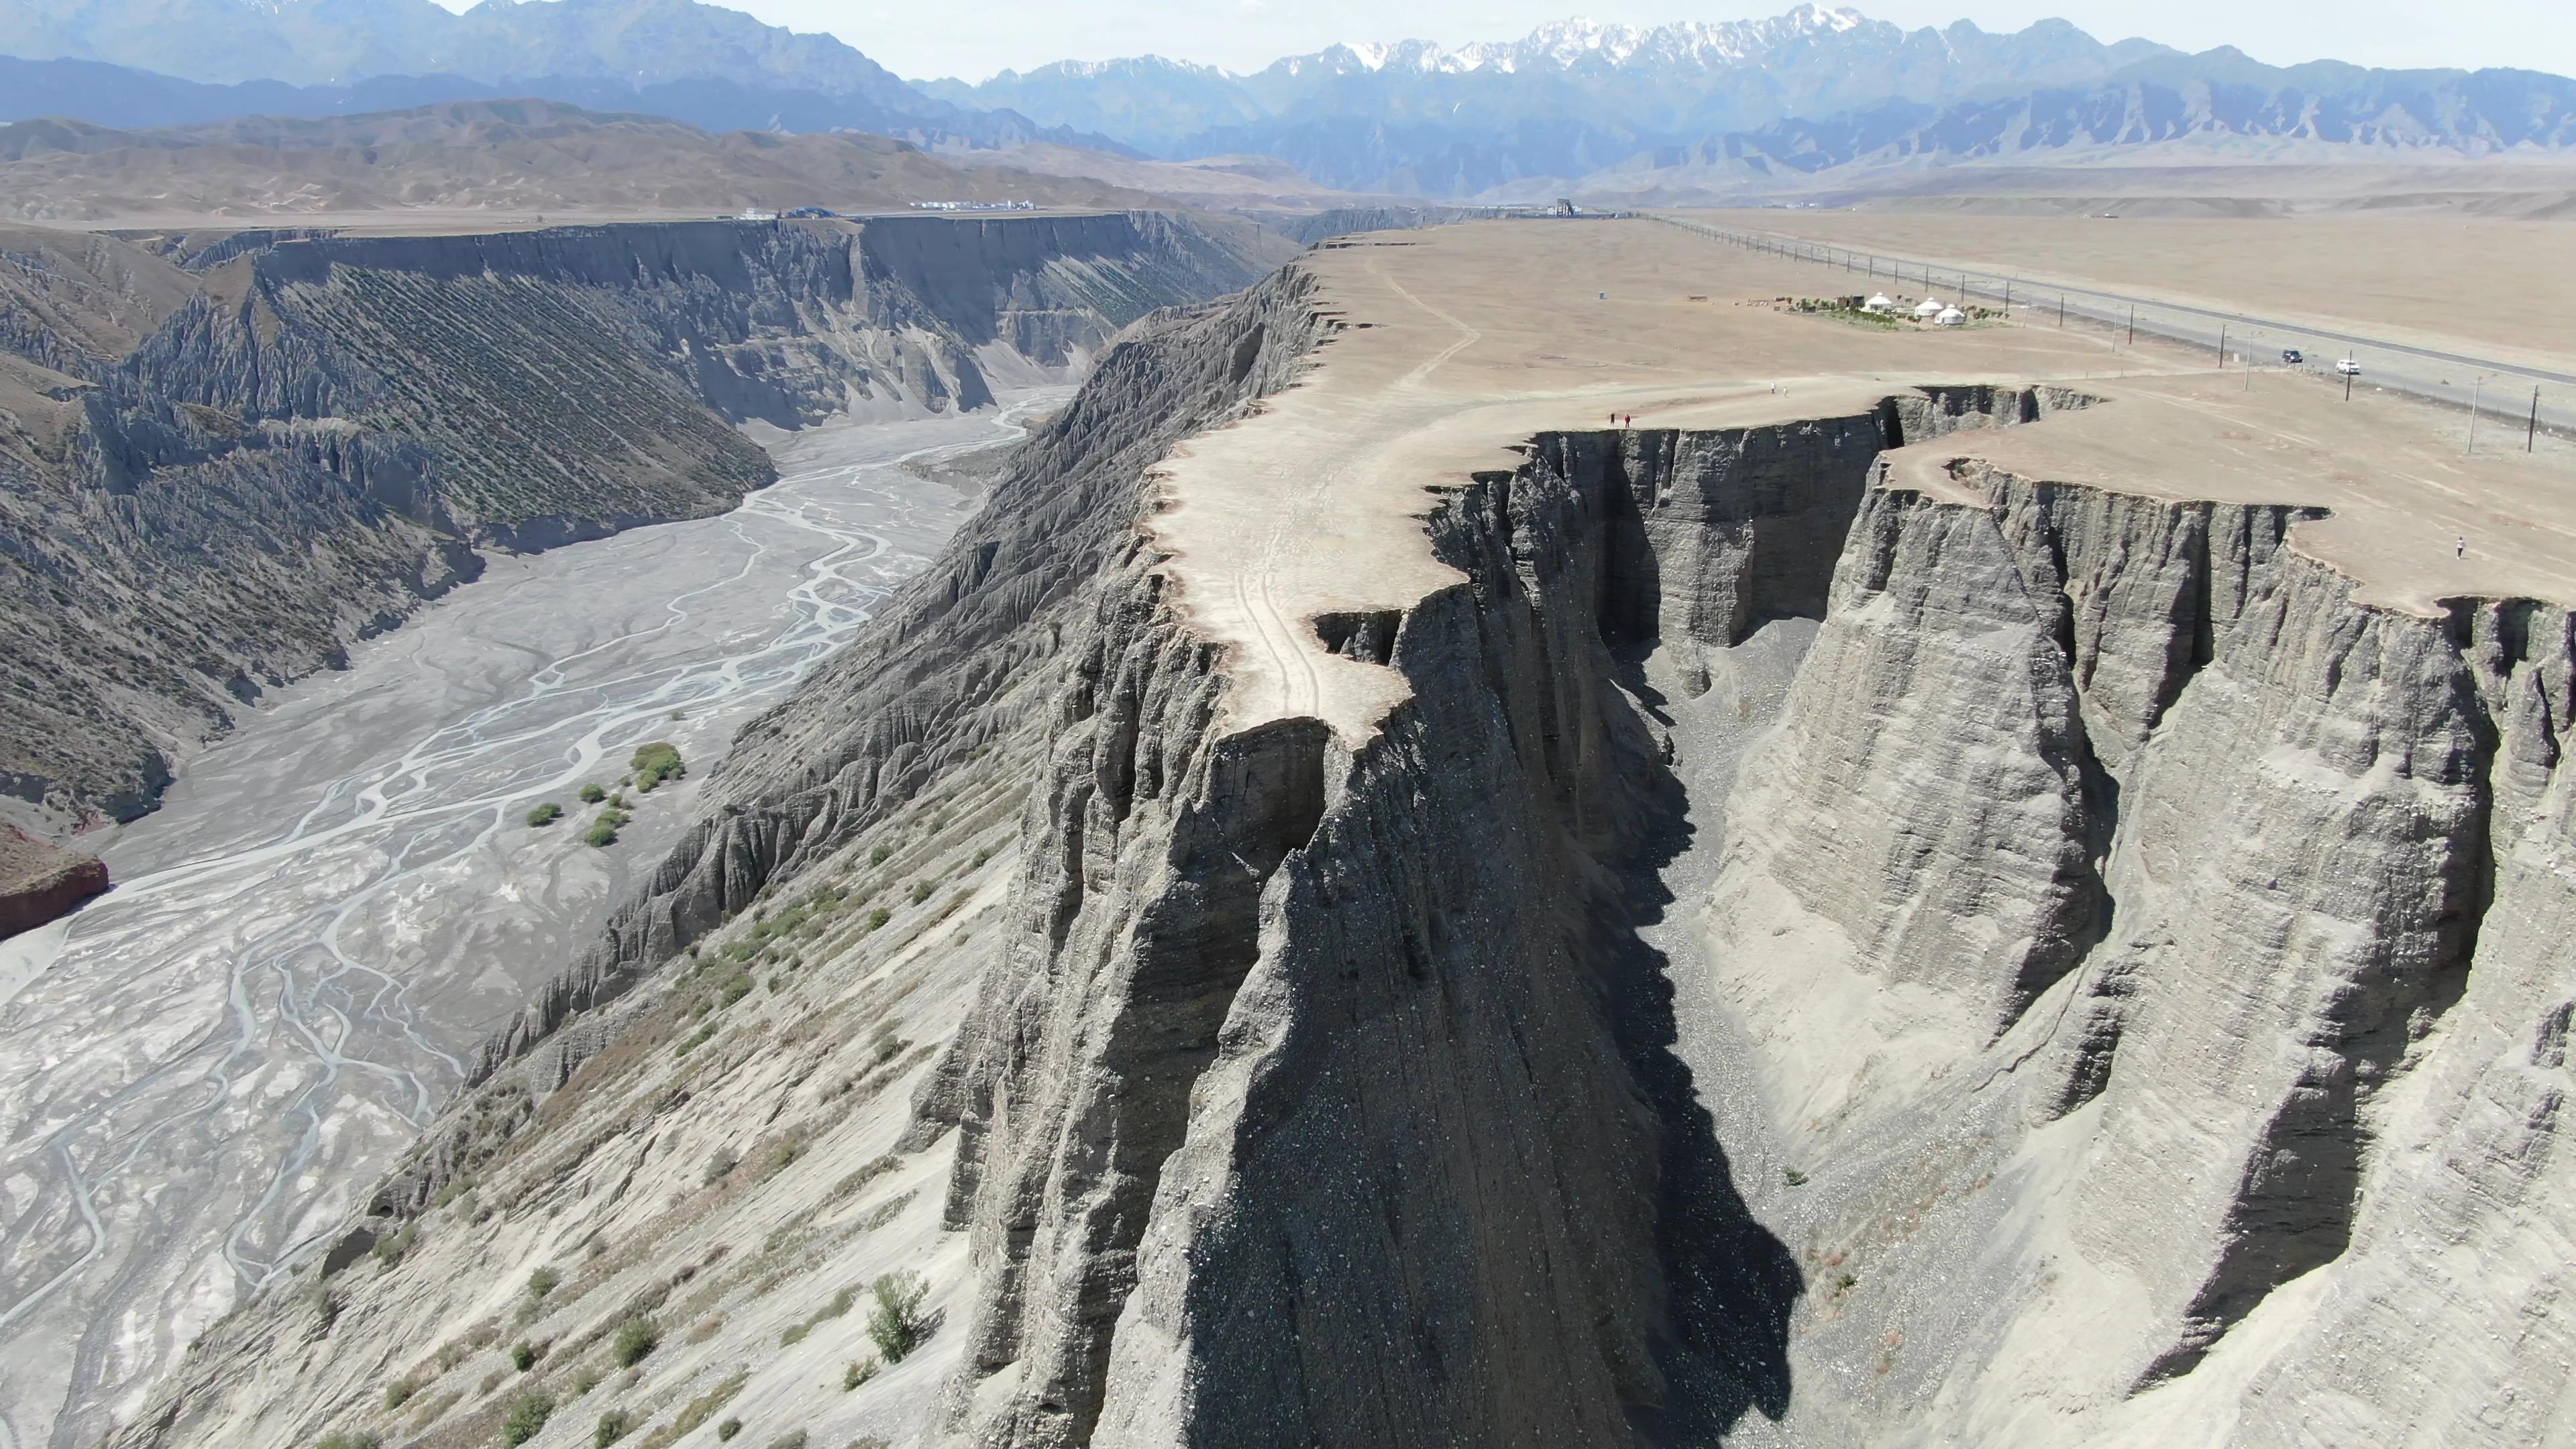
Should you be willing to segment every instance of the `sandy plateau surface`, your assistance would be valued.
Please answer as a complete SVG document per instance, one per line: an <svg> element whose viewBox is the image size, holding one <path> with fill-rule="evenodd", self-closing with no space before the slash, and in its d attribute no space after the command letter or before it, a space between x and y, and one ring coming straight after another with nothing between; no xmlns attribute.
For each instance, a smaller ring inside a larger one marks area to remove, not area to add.
<svg viewBox="0 0 2576 1449"><path fill-rule="evenodd" d="M2180 302L2304 320L2374 335L2410 334L2473 356L2509 351L2561 371L2576 371L2576 266L2576 223L2452 217L2213 218L1987 217L1771 209L1686 213L1697 219L1938 261L1952 259Z"/></svg>
<svg viewBox="0 0 2576 1449"><path fill-rule="evenodd" d="M739 725L850 635L884 591L917 570L976 502L899 464L1017 437L1019 418L1064 396L1053 389L1025 395L1006 413L773 434L782 480L725 516L650 528L529 558L495 560L485 578L356 653L352 669L297 686L192 765L163 807L104 845L119 886L86 910L0 948L0 1447L92 1439L104 1407L125 1403L187 1340L341 1220L460 1079L460 1059L589 939L613 902L693 818L698 791ZM582 783L614 785L635 745L656 738L681 747L691 776L635 800L634 821L610 850L586 846ZM523 817L547 800L567 815L535 830Z"/></svg>
<svg viewBox="0 0 2576 1449"><path fill-rule="evenodd" d="M1777 423L1862 410L1910 384L1984 382L2068 385L2109 402L2043 426L1945 439L1892 457L1911 480L1939 480L1952 457L1995 457L2029 474L2163 496L2319 504L2337 516L2301 527L2296 543L2364 581L2368 597L2431 611L2439 598L2503 592L2576 603L2576 493L2565 448L2463 455L2461 418L2422 404L2366 395L2351 404L2320 378L2219 372L2177 347L2122 348L2098 332L2021 325L1890 334L1772 308L1771 298L1846 291L1842 270L1752 254L1650 222L1524 222L1365 235L1330 244L1309 262L1323 282L1319 305L1346 322L1309 378L1253 418L1187 443L1168 466L1154 529L1192 612L1236 653L1231 701L1241 724L1318 713L1351 740L1366 734L1402 685L1395 673L1327 652L1306 619L1339 612L1405 608L1458 576L1432 559L1422 529L1400 522L1427 510L1426 491L1514 465L1513 447L1540 430L1599 428L1632 416L1636 427L1704 429Z"/></svg>

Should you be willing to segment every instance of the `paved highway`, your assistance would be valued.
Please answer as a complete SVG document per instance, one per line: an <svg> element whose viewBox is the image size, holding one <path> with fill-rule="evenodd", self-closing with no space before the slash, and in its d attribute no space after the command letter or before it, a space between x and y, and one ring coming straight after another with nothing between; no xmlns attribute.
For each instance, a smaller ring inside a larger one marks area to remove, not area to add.
<svg viewBox="0 0 2576 1449"><path fill-rule="evenodd" d="M2011 307L2028 324L2058 316L2140 333L2209 349L2214 363L2224 347L2227 364L2281 372L2281 351L2294 348L2306 354L2299 370L2330 376L2338 358L2350 356L2362 366L2354 397L2390 390L2477 412L2477 442L2482 446L2523 446L2531 423L2558 433L2576 432L2576 373L2432 348L2310 323L2241 313L2022 274L1993 271L1946 261L1868 251L1772 231L1724 227L1676 216L1647 213L1652 219L1737 246L1810 260L1858 276L1861 286L1917 287L1925 293Z"/></svg>

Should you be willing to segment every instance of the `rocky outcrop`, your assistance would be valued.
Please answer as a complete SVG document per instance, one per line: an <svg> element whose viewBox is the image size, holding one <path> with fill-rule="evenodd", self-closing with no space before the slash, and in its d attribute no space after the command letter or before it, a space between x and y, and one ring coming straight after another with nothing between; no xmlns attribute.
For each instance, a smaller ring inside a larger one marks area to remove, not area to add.
<svg viewBox="0 0 2576 1449"><path fill-rule="evenodd" d="M732 426L754 419L790 429L848 409L889 415L987 404L997 383L1062 375L1151 308L1212 297L1253 279L1249 265L1180 217L1138 215L764 224L669 223L413 238L258 233L230 243L183 237L165 248L198 270L196 282L142 249L94 239L81 277L128 278L120 293L95 280L0 311L0 342L63 376L23 394L1 388L0 597L21 646L0 654L0 762L31 821L60 827L94 814L126 819L150 807L174 762L225 725L238 703L317 668L479 570L476 550L549 548L639 524L722 511L772 477L765 455ZM98 319L76 332L59 323L85 306Z"/></svg>
<svg viewBox="0 0 2576 1449"><path fill-rule="evenodd" d="M54 848L6 825L0 825L0 940L63 916L86 900L108 890L111 884L106 866L94 856Z"/></svg>
<svg viewBox="0 0 2576 1449"><path fill-rule="evenodd" d="M2286 545L2299 509L2162 501L1954 466L1942 492L1874 491L1837 570L1834 601L1773 737L1736 786L1727 863L1708 902L1723 986L1770 1049L1766 1074L1812 1158L1884 1165L1901 1143L1965 1139L1896 1235L1842 1223L1818 1246L1900 1295L1862 1323L1946 1380L1962 1415L2004 1415L2006 1396L2082 1410L2104 1435L2124 1400L2222 1412L2249 1371L2297 1403L2343 1403L2336 1437L2376 1443L2481 1431L2421 1372L2386 1373L2476 1320L2491 1334L2560 1275L2553 1266L2462 1298L2423 1285L2433 1243L2516 1231L2510 1199L2552 1170L2554 1110L2533 1099L2574 961L2530 926L2568 917L2568 878L2550 817L2572 654L2561 609L2487 601L2432 618L2356 603L2353 584ZM2471 1375L2514 1398L2565 1380L2553 1345L2478 1355ZM1962 1251L1982 1256L1979 1302L1910 1312L1900 1296ZM1893 1403L1820 1411L1803 1438L1870 1443L1893 1429ZM2417 1340L2388 1295L2408 1274L2453 1326ZM1893 1359L1867 1336L1817 1333L1815 1366ZM2333 1324L2366 1322L2388 1357L2364 1384ZM1855 980L1900 994L1853 1019L1820 1012ZM2259 1309L2275 1316L2222 1372L2200 1369ZM2496 1093L2526 1103L2507 1140L2493 1134ZM2242 1434L2245 1442L2304 1442L2285 1420ZM1866 1188L1827 1184L1865 1222ZM2426 1176L2435 1140L2450 1142L2439 1189ZM2095 1319L2085 1298L2125 1305L2117 1326ZM2501 1190L2474 1208L2460 1185L2480 1179Z"/></svg>

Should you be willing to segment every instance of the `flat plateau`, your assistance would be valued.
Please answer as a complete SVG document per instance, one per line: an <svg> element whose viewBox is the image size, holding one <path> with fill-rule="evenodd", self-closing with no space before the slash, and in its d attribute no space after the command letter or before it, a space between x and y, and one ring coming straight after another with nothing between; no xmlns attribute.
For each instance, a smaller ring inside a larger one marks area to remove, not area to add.
<svg viewBox="0 0 2576 1449"><path fill-rule="evenodd" d="M1426 513L1435 491L1517 464L1515 448L1541 432L1612 428L1733 429L1852 414L1917 385L2056 385L2092 394L2107 405L2054 415L2042 425L1949 436L1889 454L1890 481L1941 492L1955 460L1973 457L2026 477L2159 497L2307 505L2333 514L2298 527L2293 546L2359 581L2362 602L2431 614L2450 598L2508 595L2576 603L2576 493L2561 447L2528 454L2490 418L2484 452L2466 454L2458 415L2362 391L2352 400L2313 377L2225 369L2162 344L2130 346L2099 329L2016 326L1884 332L1776 308L1777 299L1847 294L1857 282L1837 268L1749 254L1653 221L1500 222L1355 236L1326 244L1303 263L1320 279L1315 304L1342 324L1304 379L1247 419L1184 444L1164 467L1150 533L1193 621L1229 652L1231 722L1243 729L1285 717L1318 716L1356 743L1405 690L1396 673L1328 652L1313 625L1319 615L1407 608L1460 576L1432 559L1424 530L1399 523Z"/></svg>

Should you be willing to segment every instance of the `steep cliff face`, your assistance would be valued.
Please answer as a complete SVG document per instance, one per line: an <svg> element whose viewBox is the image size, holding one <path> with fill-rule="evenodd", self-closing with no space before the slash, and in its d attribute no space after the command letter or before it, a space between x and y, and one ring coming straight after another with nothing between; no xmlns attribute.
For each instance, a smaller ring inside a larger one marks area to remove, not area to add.
<svg viewBox="0 0 2576 1449"><path fill-rule="evenodd" d="M848 409L887 414L985 405L1001 382L1061 375L1150 308L1206 299L1252 280L1249 263L1180 217L1119 213L1090 217L577 227L478 236L373 238L263 233L223 243L153 238L198 280L138 247L93 239L77 296L30 293L1 313L0 338L42 373L23 388L1 388L0 496L11 559L0 579L22 647L0 659L0 779L32 822L55 826L148 810L176 759L224 726L237 703L336 660L348 642L384 628L478 570L477 548L545 548L644 523L721 511L772 477L765 455L732 425L755 420L790 429Z"/></svg>
<svg viewBox="0 0 2576 1449"><path fill-rule="evenodd" d="M2428 614L2379 607L2296 544L2310 510L2057 483L1977 463L1978 433L2096 401L2050 388L1901 387L1877 405L1771 427L1536 435L1520 461L1427 494L1417 524L1450 581L1404 606L1300 620L1332 654L1401 682L1363 730L1296 715L1250 722L1151 525L1149 469L1187 435L1250 418L1336 335L1295 268L1217 309L1148 319L1014 463L987 510L866 636L747 732L714 784L716 809L589 955L491 1040L473 1088L384 1186L314 1297L270 1294L222 1325L120 1443L287 1443L336 1427L464 1444L498 1430L509 1382L556 1405L540 1448L589 1439L596 1411L673 1440L731 1403L752 1436L991 1446L2550 1442L2574 1423L2562 1316L2576 1223L2558 1136L2576 991L2576 810L2561 762L2576 703L2576 627L2558 604L2468 599ZM850 1309L855 1286L895 1268L924 1274L926 1344L879 1364ZM629 1374L607 1372L621 1324L675 1333ZM545 1348L520 1380L501 1373L513 1334Z"/></svg>
<svg viewBox="0 0 2576 1449"><path fill-rule="evenodd" d="M988 503L936 565L889 602L871 630L745 732L710 787L714 808L592 953L493 1038L470 1087L296 1291L267 1294L215 1327L119 1436L119 1443L302 1443L337 1425L456 1444L488 1442L517 1394L544 1394L558 1406L549 1439L589 1442L600 1414L669 1419L730 1397L761 1443L799 1425L819 1436L915 1432L962 1343L959 1256L938 1231L954 1133L923 1141L906 1100L971 1007L981 966L1009 940L1022 816L1060 684L1087 650L1103 578L1131 560L1148 469L1182 436L1230 421L1291 381L1330 327L1307 302L1312 280L1290 272L1215 308L1152 315L1103 355L1077 399L1017 450ZM852 1360L876 1360L852 1301L876 1274L899 1269L927 1275L932 1339L856 1395L841 1387ZM518 1337L552 1346L507 1397L476 1389ZM644 1318L665 1327L663 1344L631 1375L607 1361L616 1331Z"/></svg>
<svg viewBox="0 0 2576 1449"><path fill-rule="evenodd" d="M2296 1402L2332 1406L2342 1443L2479 1433L2488 1414L2415 1365L2418 1351L2478 1323L2473 1377L2546 1423L2567 1387L2558 1334L2492 1339L2565 1270L2536 1264L2476 1293L2427 1287L2423 1266L2462 1237L2558 1235L2506 1205L2553 1164L2552 1026L2576 961L2532 925L2567 918L2569 877L2550 816L2570 652L2563 610L2506 600L2423 617L2355 603L2352 583L2284 545L2298 510L2166 502L2042 484L1955 464L1939 493L1875 491L1837 571L1834 602L1775 732L1736 786L1727 861L1706 906L1720 988L1760 1040L1781 1137L1821 1172L1808 1259L1848 1271L1851 1298L1813 1329L1813 1366L1873 1370L1886 1389L1791 1420L1817 1442L1874 1442L1898 1433L1924 1393L1985 1431L2084 1440L2189 1414L2222 1419L2257 1401L2249 1377ZM2270 1410L2211 1442L2303 1442L2314 1427ZM2335 1324L2369 1322L2388 1358L2358 1374ZM2394 1285L2411 1281L2451 1327L2401 1326ZM1964 1260L1980 1287L1968 1303L1917 1296ZM2495 1138L2497 1100L2523 1103L2510 1143ZM2436 1140L2451 1144L2439 1184L2425 1176Z"/></svg>

